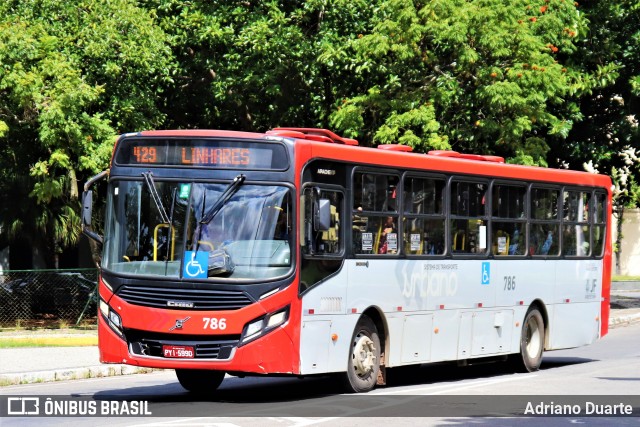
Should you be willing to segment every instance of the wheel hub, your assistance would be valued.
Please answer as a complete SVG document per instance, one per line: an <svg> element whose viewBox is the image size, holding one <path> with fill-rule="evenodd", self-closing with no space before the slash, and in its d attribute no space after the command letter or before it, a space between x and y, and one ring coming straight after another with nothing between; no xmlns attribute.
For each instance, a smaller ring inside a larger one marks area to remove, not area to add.
<svg viewBox="0 0 640 427"><path fill-rule="evenodd" d="M373 341L368 336L361 336L355 343L353 354L353 365L358 375L361 376L365 375L373 371L376 361L375 351L376 351Z"/></svg>

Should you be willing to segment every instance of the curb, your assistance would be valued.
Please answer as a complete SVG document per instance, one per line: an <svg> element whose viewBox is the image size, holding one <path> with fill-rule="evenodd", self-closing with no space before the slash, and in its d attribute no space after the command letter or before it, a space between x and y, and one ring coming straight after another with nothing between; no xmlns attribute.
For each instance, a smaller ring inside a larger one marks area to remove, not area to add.
<svg viewBox="0 0 640 427"><path fill-rule="evenodd" d="M138 374L144 374L162 370L163 369L147 368L125 365L100 365L87 367L62 369L45 371L38 371L23 373L9 373L0 375L0 387L16 385L40 383L71 380L97 378Z"/></svg>
<svg viewBox="0 0 640 427"><path fill-rule="evenodd" d="M613 329L617 327L627 326L640 321L640 312L627 315L623 315L610 319L609 323L609 327Z"/></svg>

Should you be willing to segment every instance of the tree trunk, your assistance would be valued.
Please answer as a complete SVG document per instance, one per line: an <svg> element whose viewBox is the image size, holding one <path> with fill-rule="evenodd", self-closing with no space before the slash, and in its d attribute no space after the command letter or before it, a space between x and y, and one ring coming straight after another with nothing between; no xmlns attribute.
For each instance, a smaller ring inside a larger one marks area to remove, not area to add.
<svg viewBox="0 0 640 427"><path fill-rule="evenodd" d="M616 207L617 219L617 225L616 223L617 232L615 246L615 275L621 275L621 246L623 237L622 232L622 226L624 218L624 205L620 204Z"/></svg>
<svg viewBox="0 0 640 427"><path fill-rule="evenodd" d="M71 200L78 200L79 193L77 176L76 175L75 169L71 168L70 167L68 172L69 184L69 188L70 196Z"/></svg>

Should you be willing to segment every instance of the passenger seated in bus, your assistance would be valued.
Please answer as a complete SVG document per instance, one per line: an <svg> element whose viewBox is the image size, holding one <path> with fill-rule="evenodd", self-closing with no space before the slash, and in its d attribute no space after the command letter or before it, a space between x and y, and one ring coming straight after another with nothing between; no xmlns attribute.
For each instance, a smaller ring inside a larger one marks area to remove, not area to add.
<svg viewBox="0 0 640 427"><path fill-rule="evenodd" d="M540 250L540 254L544 255L548 255L549 252L553 243L553 235L552 231L549 231L546 239L542 245Z"/></svg>
<svg viewBox="0 0 640 427"><path fill-rule="evenodd" d="M396 229L395 222L393 217L390 216L386 218L385 223L381 226L381 230L380 239L378 247L378 254L397 253L397 234L396 235L396 246L394 249L393 247L389 248L389 234L397 233Z"/></svg>
<svg viewBox="0 0 640 427"><path fill-rule="evenodd" d="M518 251L521 243L521 238L518 227L516 228L513 234L513 237L509 246L509 255L521 255Z"/></svg>

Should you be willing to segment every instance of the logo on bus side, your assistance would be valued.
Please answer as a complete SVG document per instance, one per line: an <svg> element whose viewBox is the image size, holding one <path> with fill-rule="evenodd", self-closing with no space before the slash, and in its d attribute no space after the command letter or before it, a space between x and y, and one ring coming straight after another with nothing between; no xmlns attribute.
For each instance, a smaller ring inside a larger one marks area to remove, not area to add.
<svg viewBox="0 0 640 427"><path fill-rule="evenodd" d="M458 264L434 264L426 263L421 270L416 269L409 271L406 268L403 272L404 275L402 295L407 298L414 298L419 296L421 298L429 297L454 296L458 293Z"/></svg>

